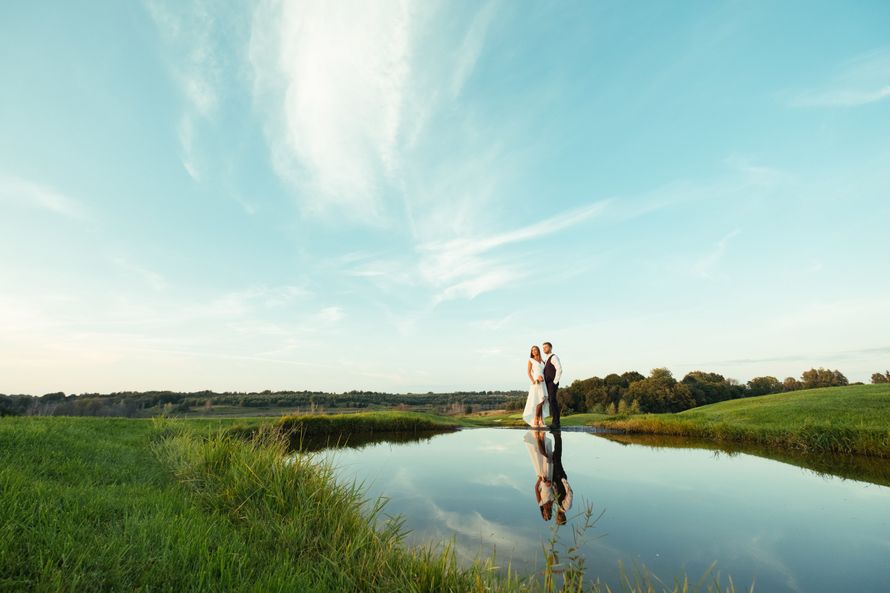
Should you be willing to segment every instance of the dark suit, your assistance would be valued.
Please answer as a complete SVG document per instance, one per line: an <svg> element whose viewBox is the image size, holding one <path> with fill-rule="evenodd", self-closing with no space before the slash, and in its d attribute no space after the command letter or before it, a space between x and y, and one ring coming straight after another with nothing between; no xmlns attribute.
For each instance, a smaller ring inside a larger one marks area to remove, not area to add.
<svg viewBox="0 0 890 593"><path fill-rule="evenodd" d="M548 357L544 367L543 374L548 395L548 400L551 417L551 427L556 428L560 427L560 413L559 404L556 396L559 384L554 382L556 374L556 368L551 361L553 354L551 353Z"/></svg>
<svg viewBox="0 0 890 593"><path fill-rule="evenodd" d="M566 496L566 488L563 479L568 479L562 463L562 444L561 431L553 431L555 441L553 453L553 467L552 480L556 493L556 502L561 505Z"/></svg>

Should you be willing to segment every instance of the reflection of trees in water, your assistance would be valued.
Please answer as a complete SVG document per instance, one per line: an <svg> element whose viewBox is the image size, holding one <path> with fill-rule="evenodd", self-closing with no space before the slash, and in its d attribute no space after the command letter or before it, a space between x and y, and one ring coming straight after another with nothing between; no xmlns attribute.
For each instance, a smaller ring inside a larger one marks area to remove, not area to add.
<svg viewBox="0 0 890 593"><path fill-rule="evenodd" d="M292 435L290 446L292 451L314 452L329 449L340 449L344 448L359 449L381 443L398 444L428 443L433 437L454 432L451 430L435 431L375 433L357 433L345 435L328 435L314 436L297 433Z"/></svg>
<svg viewBox="0 0 890 593"><path fill-rule="evenodd" d="M890 487L890 460L881 458L856 455L811 454L802 452L774 450L760 444L715 442L704 439L669 435L631 434L609 434L599 433L594 436L625 445L640 445L658 449L667 448L707 449L717 454L736 455L743 453L782 462L809 470L821 476L829 476L862 481Z"/></svg>

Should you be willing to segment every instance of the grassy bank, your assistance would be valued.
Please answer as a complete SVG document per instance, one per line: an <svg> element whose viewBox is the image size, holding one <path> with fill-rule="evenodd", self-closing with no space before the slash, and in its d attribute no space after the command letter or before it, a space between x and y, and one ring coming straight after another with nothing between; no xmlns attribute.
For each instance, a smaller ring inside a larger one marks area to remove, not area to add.
<svg viewBox="0 0 890 593"><path fill-rule="evenodd" d="M356 487L337 483L330 468L309 455L298 455L284 463L285 444L276 431L260 432L253 441L231 436L224 423L207 421L44 417L0 417L0 591L25 592L159 591L181 593L196 591L258 592L459 591L515 592L548 590L544 580L522 580L494 569L485 560L470 567L458 567L450 548L406 548L398 520L379 529L374 505L369 508ZM664 585L645 574L628 578L618 591L697 591L681 583ZM699 589L720 591L719 584L708 582ZM588 591L605 591L604 587L594 585Z"/></svg>
<svg viewBox="0 0 890 593"><path fill-rule="evenodd" d="M409 438L421 435L429 435L456 430L462 425L459 421L436 415L414 412L389 411L342 414L323 414L284 416L270 423L262 423L252 419L245 423L238 423L229 429L230 434L244 438L251 438L263 430L270 430L286 438L291 449L316 449L326 445L360 443L376 437L387 436Z"/></svg>
<svg viewBox="0 0 890 593"><path fill-rule="evenodd" d="M380 530L356 488L336 483L328 466L316 463L312 456L297 456L292 464L283 464L284 443L271 438L252 443L236 439L209 425L178 421L40 417L0 419L0 526L0 591L309 591L518 591L524 587L514 578L499 577L482 566L459 569L449 549L406 548L396 522Z"/></svg>
<svg viewBox="0 0 890 593"><path fill-rule="evenodd" d="M674 414L654 414L594 421L594 425L627 432L688 436L718 441L759 443L765 446L817 453L857 454L890 458L890 385L855 385L851 386L806 390L726 401Z"/></svg>
<svg viewBox="0 0 890 593"><path fill-rule="evenodd" d="M494 413L474 414L460 417L461 424L465 426L484 427L527 427L528 426L523 419L521 412L498 412ZM563 416L561 419L561 426L566 427L591 425L595 422L608 418L606 414L586 413ZM548 418L545 423L549 422Z"/></svg>

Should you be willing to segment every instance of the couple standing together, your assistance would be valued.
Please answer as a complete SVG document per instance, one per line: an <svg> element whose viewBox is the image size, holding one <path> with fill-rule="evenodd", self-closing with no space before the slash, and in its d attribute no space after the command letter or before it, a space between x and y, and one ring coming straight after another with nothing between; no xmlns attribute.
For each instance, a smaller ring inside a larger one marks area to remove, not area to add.
<svg viewBox="0 0 890 593"><path fill-rule="evenodd" d="M560 413L559 406L556 396L562 372L561 360L552 352L552 344L548 342L543 342L543 355L537 345L532 346L527 367L527 374L530 380L531 384L523 414L523 420L533 428L544 429L544 417L552 416L550 428L560 429Z"/></svg>

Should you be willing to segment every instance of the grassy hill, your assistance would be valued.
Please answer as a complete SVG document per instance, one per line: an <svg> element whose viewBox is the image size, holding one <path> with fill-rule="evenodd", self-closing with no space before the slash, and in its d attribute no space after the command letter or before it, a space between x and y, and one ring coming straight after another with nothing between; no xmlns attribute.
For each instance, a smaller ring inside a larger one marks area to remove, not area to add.
<svg viewBox="0 0 890 593"><path fill-rule="evenodd" d="M730 441L752 442L813 452L850 453L890 457L890 385L855 385L806 390L726 401L672 414L652 414L595 421L595 425L633 433L672 434Z"/></svg>

